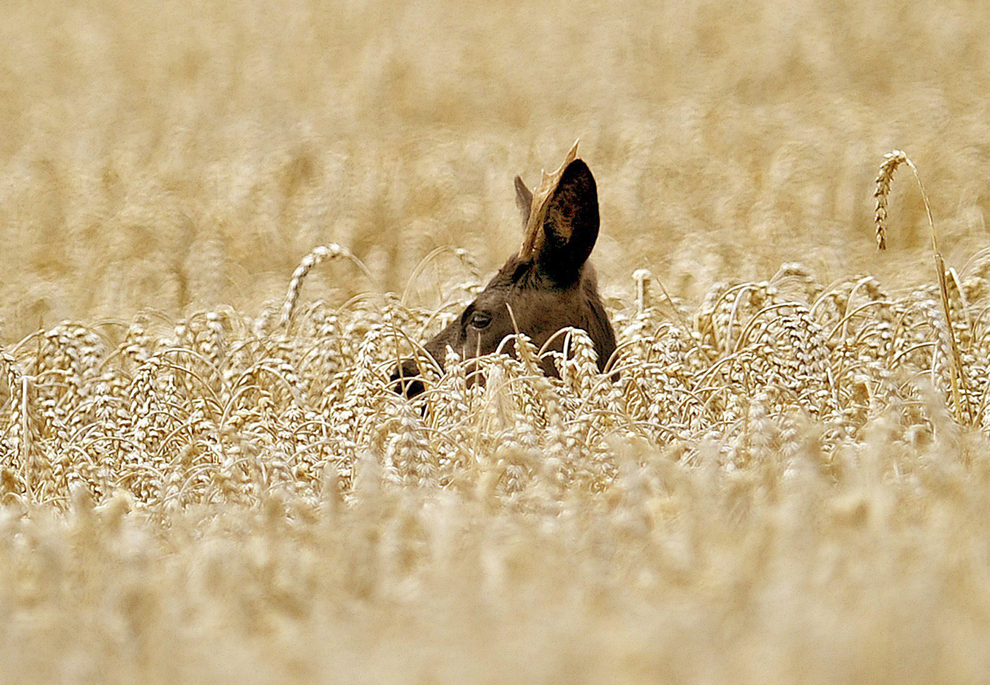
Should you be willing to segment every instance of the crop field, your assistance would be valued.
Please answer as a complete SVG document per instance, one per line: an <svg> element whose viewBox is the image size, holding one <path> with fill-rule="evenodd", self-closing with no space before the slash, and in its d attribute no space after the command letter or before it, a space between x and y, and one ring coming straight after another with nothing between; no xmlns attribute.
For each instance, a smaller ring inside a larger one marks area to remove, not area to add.
<svg viewBox="0 0 990 685"><path fill-rule="evenodd" d="M636 2L472 3L441 0L155 2L95 0L71 3L7 1L0 14L0 683L990 683L990 193L990 4L973 2ZM540 372L540 350L519 335L515 354L462 359L451 350L444 370L424 365L425 392L411 401L393 392L389 372L458 315L521 242L512 177L534 184L575 141L596 179L603 225L592 258L619 348L600 374L588 334L566 330L565 354L550 352L560 378Z"/></svg>

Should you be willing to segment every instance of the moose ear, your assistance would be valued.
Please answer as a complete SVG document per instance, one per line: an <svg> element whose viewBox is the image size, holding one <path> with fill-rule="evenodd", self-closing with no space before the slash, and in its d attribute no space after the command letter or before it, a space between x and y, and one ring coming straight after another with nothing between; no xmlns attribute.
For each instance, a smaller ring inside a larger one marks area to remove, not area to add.
<svg viewBox="0 0 990 685"><path fill-rule="evenodd" d="M567 282L577 278L582 267L592 252L598 236L600 222L596 183L590 170L583 160L578 159L571 162L565 169L548 202L542 228L545 238L537 258L540 268L559 282Z"/></svg>
<svg viewBox="0 0 990 685"><path fill-rule="evenodd" d="M524 228L529 220L532 206L533 194L526 186L521 177L517 175L514 180L514 184L516 193L516 204L522 216L522 221Z"/></svg>

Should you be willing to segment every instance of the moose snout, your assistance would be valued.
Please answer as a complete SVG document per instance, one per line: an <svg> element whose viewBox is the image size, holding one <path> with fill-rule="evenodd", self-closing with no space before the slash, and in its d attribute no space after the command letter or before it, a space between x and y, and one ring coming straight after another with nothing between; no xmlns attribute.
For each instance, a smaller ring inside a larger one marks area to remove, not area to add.
<svg viewBox="0 0 990 685"><path fill-rule="evenodd" d="M390 380L393 390L397 393L411 399L421 394L425 391L425 386L420 376L420 372L417 364L415 360L410 357L401 361L393 370L390 376Z"/></svg>

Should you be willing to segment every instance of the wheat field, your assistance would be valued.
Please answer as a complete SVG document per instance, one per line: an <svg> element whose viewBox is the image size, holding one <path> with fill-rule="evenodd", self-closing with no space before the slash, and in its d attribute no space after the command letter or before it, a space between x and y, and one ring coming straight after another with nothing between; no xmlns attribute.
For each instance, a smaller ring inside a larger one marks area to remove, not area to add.
<svg viewBox="0 0 990 685"><path fill-rule="evenodd" d="M0 683L266 682L453 683L967 683L990 682L990 266L985 219L990 196L990 6L973 2L784 2L461 3L448 0L159 3L146 0L10 1L0 23L0 558ZM468 384L469 364L453 355L413 403L389 389L388 370L453 318L520 243L511 179L555 167L575 138L598 183L603 227L593 258L619 344L610 375L599 374L588 336L570 330L556 379L539 373L537 350L520 338L518 357L482 357L485 384ZM879 218L887 251L876 251Z"/></svg>

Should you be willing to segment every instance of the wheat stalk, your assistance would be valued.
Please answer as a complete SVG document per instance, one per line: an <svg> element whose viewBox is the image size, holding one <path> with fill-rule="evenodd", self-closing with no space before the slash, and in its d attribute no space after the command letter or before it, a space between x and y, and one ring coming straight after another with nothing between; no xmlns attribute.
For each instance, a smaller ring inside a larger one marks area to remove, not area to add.
<svg viewBox="0 0 990 685"><path fill-rule="evenodd" d="M876 188L874 194L876 201L875 223L878 249L886 250L886 227L888 198L894 172L902 164L908 165L917 181L923 200L930 229L933 255L943 314L945 321L950 354L950 378L955 418L961 423L969 423L971 418L968 403L968 395L961 357L952 321L947 284L945 263L938 246L937 236L928 196L917 168L902 150L894 150L884 156L876 181Z"/></svg>

